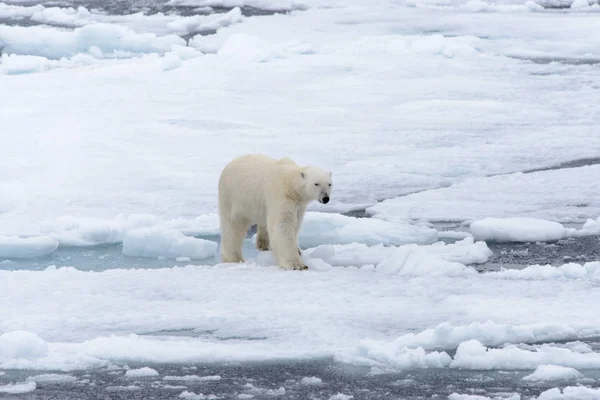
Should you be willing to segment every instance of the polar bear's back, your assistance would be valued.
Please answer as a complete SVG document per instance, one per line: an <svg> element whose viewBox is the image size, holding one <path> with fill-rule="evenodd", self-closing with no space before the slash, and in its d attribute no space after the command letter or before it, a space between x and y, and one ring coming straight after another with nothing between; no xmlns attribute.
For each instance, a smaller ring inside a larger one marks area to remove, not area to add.
<svg viewBox="0 0 600 400"><path fill-rule="evenodd" d="M219 206L222 212L250 219L254 223L262 223L266 218L266 204L268 193L273 192L282 183L280 170L294 162L289 159L276 160L270 157L259 154L248 154L234 159L223 169L219 181Z"/></svg>

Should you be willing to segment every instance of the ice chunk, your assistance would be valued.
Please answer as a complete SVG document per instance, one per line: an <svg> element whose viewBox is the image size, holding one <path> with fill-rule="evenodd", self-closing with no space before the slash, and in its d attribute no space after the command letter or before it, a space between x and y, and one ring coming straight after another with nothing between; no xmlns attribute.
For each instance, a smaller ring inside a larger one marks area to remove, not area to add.
<svg viewBox="0 0 600 400"><path fill-rule="evenodd" d="M410 277L417 277L431 275L463 276L478 273L472 268L468 267L461 263L449 261L438 255L428 253L420 249L418 245L406 245L400 247L390 256L377 265L376 270L384 273Z"/></svg>
<svg viewBox="0 0 600 400"><path fill-rule="evenodd" d="M81 26L86 24L86 22L82 20L90 15L90 12L85 7L79 6L76 10L73 8L45 7L32 14L30 18L33 21L51 25L76 26Z"/></svg>
<svg viewBox="0 0 600 400"><path fill-rule="evenodd" d="M235 7L224 14L201 15L179 18L166 25L169 29L180 34L187 34L191 33L215 31L221 28L242 22L244 17L243 17L240 7Z"/></svg>
<svg viewBox="0 0 600 400"><path fill-rule="evenodd" d="M123 254L130 256L143 257L166 257L175 259L178 257L188 257L192 259L202 259L214 257L217 251L218 245L216 242L187 236L180 232L175 230L166 230L160 227L153 227L149 228L141 228L127 232L123 239Z"/></svg>
<svg viewBox="0 0 600 400"><path fill-rule="evenodd" d="M54 252L58 247L59 243L54 238L47 236L25 238L10 236L0 236L0 259L7 258L34 258L48 255Z"/></svg>
<svg viewBox="0 0 600 400"><path fill-rule="evenodd" d="M354 396L341 393L337 393L337 394L330 396L328 400L349 400L354 399Z"/></svg>
<svg viewBox="0 0 600 400"><path fill-rule="evenodd" d="M508 345L502 348L487 348L480 342L476 340L470 340L462 343L458 346L454 359L449 366L453 368L489 370L496 369L514 369L519 370L536 368L541 365L549 364L573 368L594 369L600 367L600 353L578 353L566 348L544 345L534 350L526 350L513 345Z"/></svg>
<svg viewBox="0 0 600 400"><path fill-rule="evenodd" d="M539 365L533 373L524 377L523 380L530 381L564 381L575 380L583 378L583 374L582 374L574 368L558 366L559 365Z"/></svg>
<svg viewBox="0 0 600 400"><path fill-rule="evenodd" d="M473 222L470 226L471 231L475 238L481 240L504 242L525 242L548 241L556 241L566 237L572 236L576 230L571 228L565 228L560 223L532 218L486 218Z"/></svg>
<svg viewBox="0 0 600 400"><path fill-rule="evenodd" d="M437 221L468 221L491 217L516 217L537 218L561 222L584 222L586 218L600 216L600 200L597 195L598 191L596 176L600 176L600 164L581 167L526 173L516 173L486 177L472 177L450 186L386 200L367 209L368 213L389 221L407 221L414 220Z"/></svg>
<svg viewBox="0 0 600 400"><path fill-rule="evenodd" d="M406 224L397 224L370 218L357 218L334 214L315 212L307 212L304 219L299 235L300 247L313 247L324 244L348 244L356 242L371 245L381 244L386 245L400 245L410 243L424 244L433 242L437 240L437 231L433 229Z"/></svg>
<svg viewBox="0 0 600 400"><path fill-rule="evenodd" d="M193 392L185 391L178 396L178 398L186 400L210 400L217 399L218 397L214 395L205 395L201 393L197 394Z"/></svg>
<svg viewBox="0 0 600 400"><path fill-rule="evenodd" d="M129 378L150 377L152 377L159 376L159 372L154 369L149 367L141 367L143 368L133 369L126 371L125 376Z"/></svg>
<svg viewBox="0 0 600 400"><path fill-rule="evenodd" d="M304 9L307 7L304 2L297 0L168 0L167 5L178 6L212 7L252 7L265 10L282 11L298 9Z"/></svg>
<svg viewBox="0 0 600 400"><path fill-rule="evenodd" d="M501 396L497 396L492 398L485 396L475 395L463 394L453 393L448 396L448 400L521 400L521 396L518 394L511 395L507 397Z"/></svg>
<svg viewBox="0 0 600 400"><path fill-rule="evenodd" d="M595 400L600 398L600 389L593 388L589 388L584 386L568 386L562 390L555 388L547 390L541 393L537 400Z"/></svg>
<svg viewBox="0 0 600 400"><path fill-rule="evenodd" d="M205 214L192 219L177 218L173 219L165 219L149 214L121 214L112 219L94 218L79 218L68 216L42 221L41 230L45 235L51 236L60 242L60 246L90 246L102 244L112 244L121 243L126 232L142 228L153 228L159 230L175 230L189 236L212 235L218 235L219 231L218 214Z"/></svg>
<svg viewBox="0 0 600 400"><path fill-rule="evenodd" d="M48 345L45 341L35 334L27 331L12 331L1 334L0 337L0 359L4 358L21 359L31 359L45 357L48 353Z"/></svg>
<svg viewBox="0 0 600 400"><path fill-rule="evenodd" d="M111 24L95 23L68 31L40 26L25 27L0 25L0 34L4 48L3 52L11 54L41 56L50 59L59 59L63 57L71 57L79 53L88 53L93 46L101 53L91 51L92 55L100 54L104 57L109 58L129 53L130 54L157 53L162 54L170 50L175 45L185 46L185 40L175 35L158 36L152 33L138 33L126 27Z"/></svg>
<svg viewBox="0 0 600 400"><path fill-rule="evenodd" d="M581 229L577 231L575 235L577 236L594 235L600 235L600 218L599 216L596 220L592 219L588 219L584 224Z"/></svg>
<svg viewBox="0 0 600 400"><path fill-rule="evenodd" d="M111 391L134 391L141 390L141 387L136 385L128 385L126 386L108 386L107 385L106 390Z"/></svg>
<svg viewBox="0 0 600 400"><path fill-rule="evenodd" d="M399 348L407 347L412 348L422 347L427 350L441 349L450 350L456 349L459 344L474 339L488 346L498 346L508 343L530 343L557 340L566 340L576 338L584 332L565 324L541 324L518 325L499 324L492 321L485 322L474 322L468 325L460 326L453 326L447 322L439 324L435 328L422 331L416 334L409 333L399 337L392 343Z"/></svg>
<svg viewBox="0 0 600 400"><path fill-rule="evenodd" d="M163 380L172 381L217 381L221 380L221 376L217 375L206 376L190 375L184 375L182 376L167 376L163 377Z"/></svg>
<svg viewBox="0 0 600 400"><path fill-rule="evenodd" d="M366 340L361 341L357 349L353 352L338 355L337 359L341 361L351 363L355 365L367 365L367 366L398 370L424 368L443 368L451 364L452 358L445 352L426 352L422 347L414 348L399 347L391 343L385 343L380 341Z"/></svg>
<svg viewBox="0 0 600 400"><path fill-rule="evenodd" d="M494 279L515 279L534 280L557 279L579 279L595 281L600 280L600 262L589 262L582 265L575 263L568 263L558 267L547 265L532 265L520 270L512 269L503 270L496 272L492 272L487 275Z"/></svg>
<svg viewBox="0 0 600 400"><path fill-rule="evenodd" d="M316 377L303 377L300 381L301 384L306 385L318 385L322 384L322 380L320 378Z"/></svg>
<svg viewBox="0 0 600 400"><path fill-rule="evenodd" d="M368 246L364 244L355 243L344 245L323 245L308 249L303 253L312 258L319 258L332 265L339 266L351 266L372 265L377 264L389 258L397 255L398 248L380 245ZM448 261L458 262L464 264L471 264L487 262L492 253L485 242L476 242L470 237L451 244L447 244L443 242L437 242L430 245L417 246L418 251L425 253L439 256ZM415 249L414 245L403 245L409 248Z"/></svg>
<svg viewBox="0 0 600 400"><path fill-rule="evenodd" d="M0 393L13 394L22 394L32 392L37 388L36 382L28 382L26 383L19 383L11 384L0 386Z"/></svg>

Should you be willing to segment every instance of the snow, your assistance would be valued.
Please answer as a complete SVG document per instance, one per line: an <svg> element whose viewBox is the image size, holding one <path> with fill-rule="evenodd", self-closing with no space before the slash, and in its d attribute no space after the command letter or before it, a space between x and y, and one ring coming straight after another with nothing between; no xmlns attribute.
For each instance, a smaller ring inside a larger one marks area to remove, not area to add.
<svg viewBox="0 0 600 400"><path fill-rule="evenodd" d="M573 368L557 366L558 365L539 365L534 372L524 377L523 380L528 381L566 381L577 380L583 378L583 374Z"/></svg>
<svg viewBox="0 0 600 400"><path fill-rule="evenodd" d="M53 253L58 247L59 243L51 237L46 236L38 237L25 238L10 236L0 236L0 259L7 258L32 258L44 256Z"/></svg>
<svg viewBox="0 0 600 400"><path fill-rule="evenodd" d="M36 388L36 382L29 382L25 383L19 383L4 385L0 385L0 393L13 394L21 394L33 392Z"/></svg>
<svg viewBox="0 0 600 400"><path fill-rule="evenodd" d="M156 370L149 367L141 367L143 368L133 369L126 371L125 376L129 378L150 377L154 377L159 376L159 374Z"/></svg>
<svg viewBox="0 0 600 400"><path fill-rule="evenodd" d="M470 225L470 229L474 237L479 240L505 242L525 242L548 241L556 241L572 235L575 230L563 227L560 223L532 218L485 218L480 220L475 221Z"/></svg>

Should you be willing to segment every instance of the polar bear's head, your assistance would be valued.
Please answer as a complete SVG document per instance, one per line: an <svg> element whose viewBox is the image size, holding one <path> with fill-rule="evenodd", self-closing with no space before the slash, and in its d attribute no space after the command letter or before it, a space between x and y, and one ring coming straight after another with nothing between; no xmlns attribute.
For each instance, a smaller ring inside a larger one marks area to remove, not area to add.
<svg viewBox="0 0 600 400"><path fill-rule="evenodd" d="M302 169L300 173L302 181L301 187L304 197L305 197L311 200L316 200L323 204L327 204L329 202L332 188L332 173L316 167L307 167Z"/></svg>

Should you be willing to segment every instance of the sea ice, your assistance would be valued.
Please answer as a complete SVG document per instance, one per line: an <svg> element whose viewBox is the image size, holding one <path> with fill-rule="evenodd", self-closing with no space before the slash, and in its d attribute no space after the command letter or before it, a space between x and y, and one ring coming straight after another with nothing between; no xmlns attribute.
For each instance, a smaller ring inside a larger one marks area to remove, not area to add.
<svg viewBox="0 0 600 400"><path fill-rule="evenodd" d="M486 218L472 222L469 226L474 237L479 240L505 242L525 242L548 241L556 241L566 237L572 236L576 230L572 228L565 228L560 223L532 218Z"/></svg>
<svg viewBox="0 0 600 400"><path fill-rule="evenodd" d="M536 368L534 372L524 377L523 380L528 381L568 381L575 380L583 378L583 374L573 368L554 365L541 365Z"/></svg>
<svg viewBox="0 0 600 400"><path fill-rule="evenodd" d="M59 242L48 236L25 238L10 236L0 236L0 259L21 258L34 258L48 255L54 252L58 248Z"/></svg>
<svg viewBox="0 0 600 400"><path fill-rule="evenodd" d="M512 345L508 345L502 348L487 348L480 342L473 339L461 343L456 350L456 354L449 367L454 368L490 370L497 369L529 369L536 368L541 365L550 364L565 367L588 369L593 368L600 368L600 353L577 353L565 348L545 346L539 348L534 351L522 349Z"/></svg>
<svg viewBox="0 0 600 400"><path fill-rule="evenodd" d="M166 257L170 258L187 257L191 259L203 259L214 257L217 251L218 245L216 242L203 239L186 236L181 232L174 230L165 230L159 227L154 227L150 228L141 228L127 232L123 239L123 254L130 256L143 257Z"/></svg>
<svg viewBox="0 0 600 400"><path fill-rule="evenodd" d="M0 385L0 393L11 394L23 394L32 392L37 388L36 382L28 382L24 383L17 383L5 385Z"/></svg>
<svg viewBox="0 0 600 400"><path fill-rule="evenodd" d="M356 218L335 214L312 212L307 212L304 219L299 235L300 246L304 248L327 244L349 244L355 242L371 245L381 244L386 245L398 245L411 243L424 244L432 243L437 240L437 231L433 229L406 224L400 224L369 218Z"/></svg>
<svg viewBox="0 0 600 400"><path fill-rule="evenodd" d="M127 370L125 374L125 376L129 378L150 377L154 377L159 376L159 372L154 369L149 367L142 367L142 368Z"/></svg>
<svg viewBox="0 0 600 400"><path fill-rule="evenodd" d="M586 218L597 217L600 213L600 201L597 196L598 188L595 176L600 175L600 164L583 167L534 172L526 174L518 173L488 177L473 177L445 188L436 189L387 200L367 209L369 213L386 220L397 221L425 220L430 221L471 221L488 217L501 218L536 218L561 222L585 222ZM550 232L549 237L558 237L562 234L559 226L544 226L541 222L535 225L535 232ZM522 236L527 232L527 225L519 225ZM504 230L509 229L508 225L501 225Z"/></svg>
<svg viewBox="0 0 600 400"><path fill-rule="evenodd" d="M566 386L562 391L558 388L549 389L541 393L537 400L597 400L600 396L600 389L594 388L590 388L583 386Z"/></svg>

